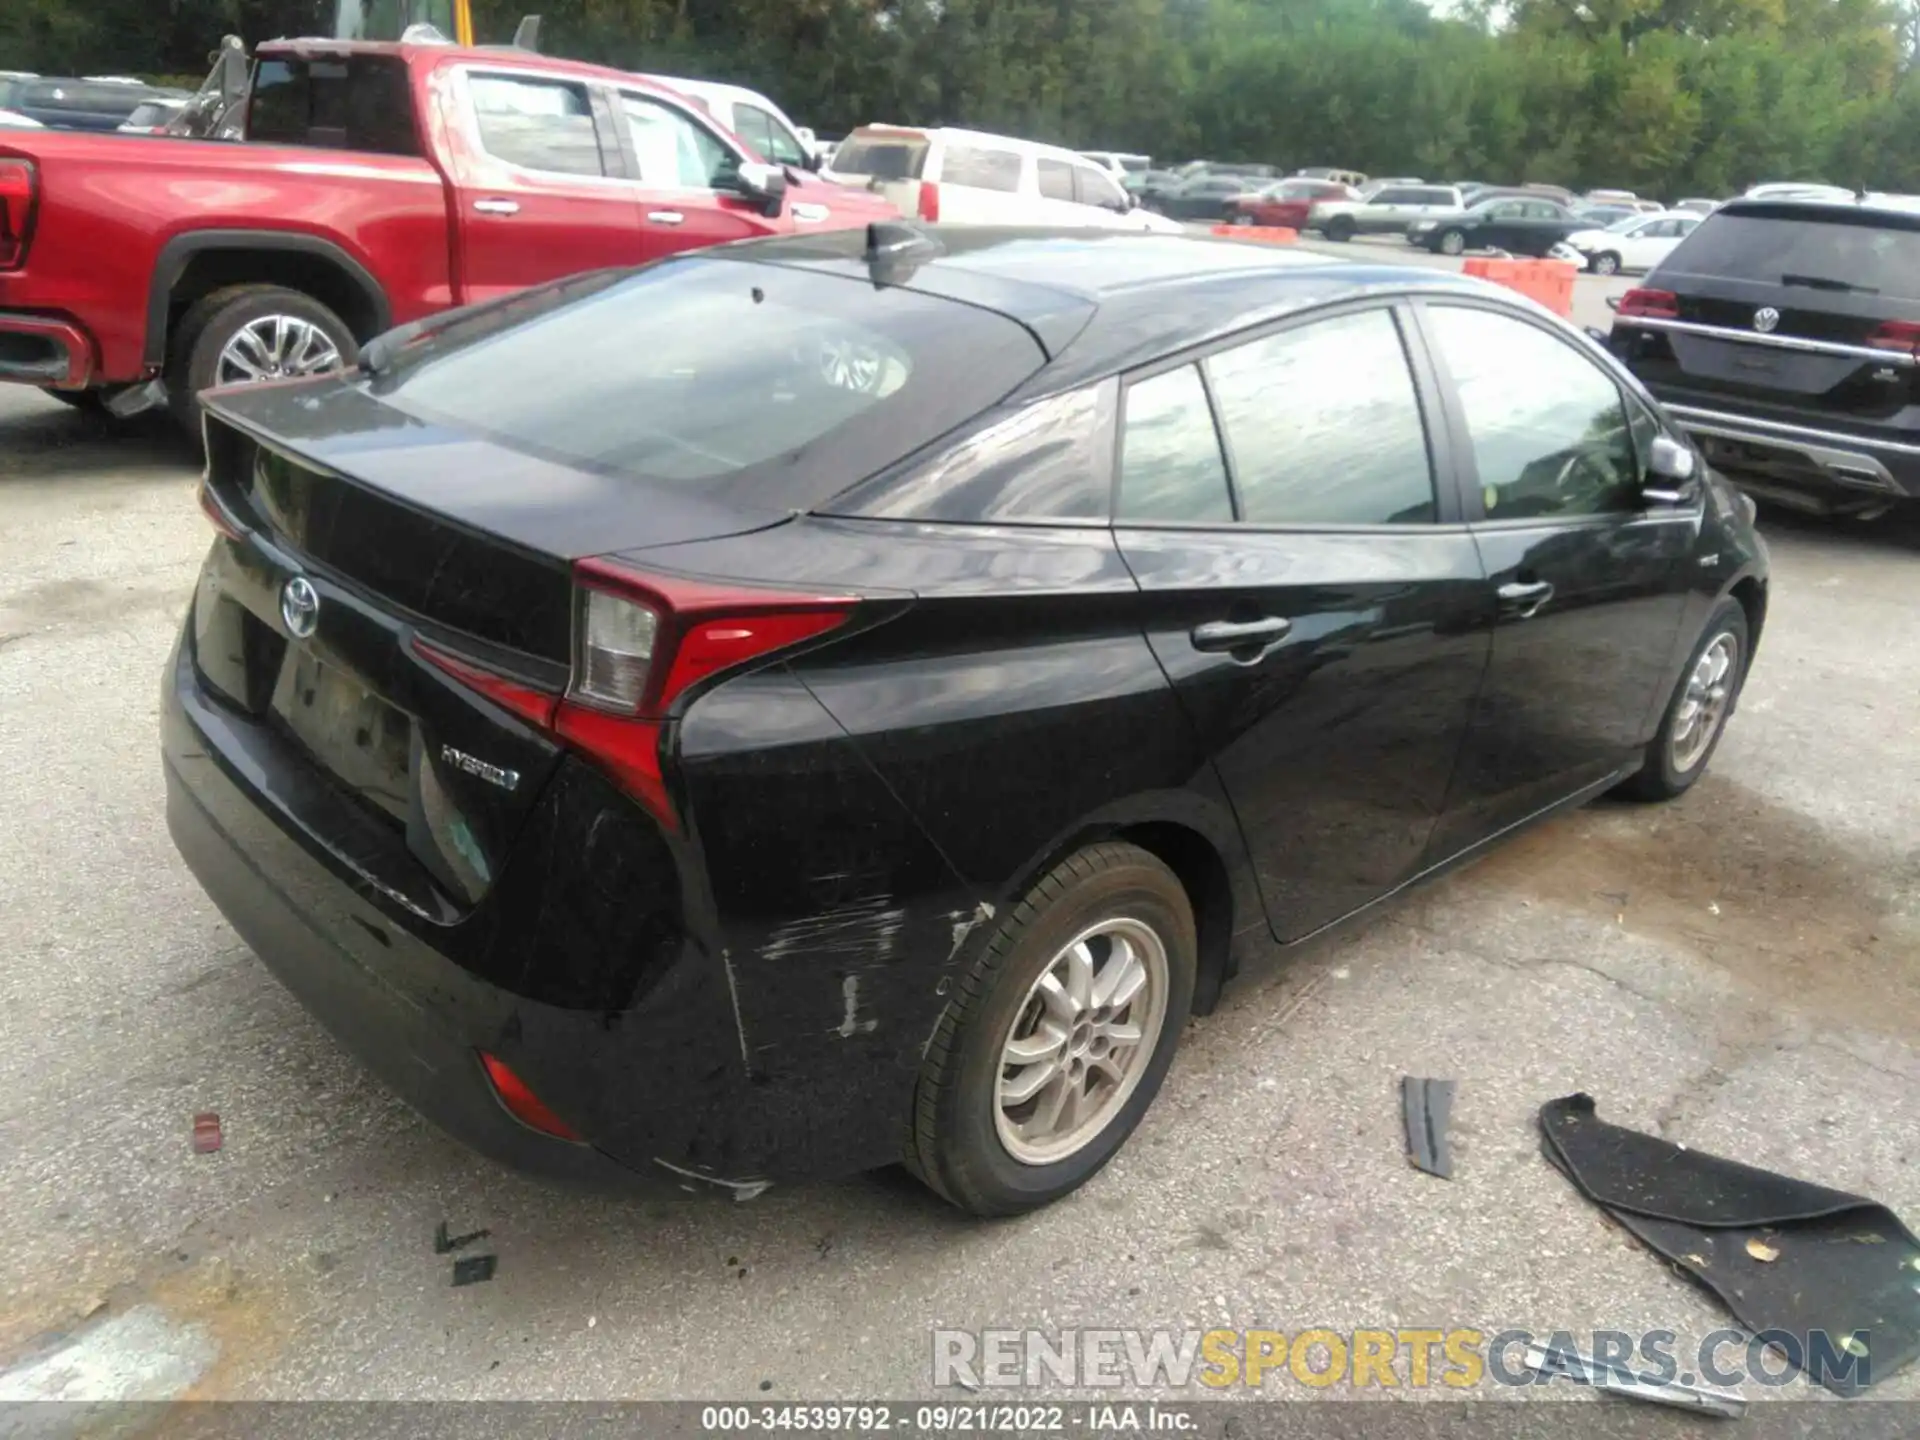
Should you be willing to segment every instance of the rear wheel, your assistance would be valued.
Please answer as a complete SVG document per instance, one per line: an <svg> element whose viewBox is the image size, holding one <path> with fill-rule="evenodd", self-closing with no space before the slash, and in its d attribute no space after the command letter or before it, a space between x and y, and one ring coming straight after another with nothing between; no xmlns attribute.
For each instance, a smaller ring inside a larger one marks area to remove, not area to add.
<svg viewBox="0 0 1920 1440"><path fill-rule="evenodd" d="M1457 229L1447 229L1440 233L1436 241L1436 247L1440 253L1450 256L1458 256L1464 253L1466 247L1464 233Z"/></svg>
<svg viewBox="0 0 1920 1440"><path fill-rule="evenodd" d="M1331 241L1344 243L1350 241L1356 232L1355 222L1351 218L1344 216L1336 216L1330 220L1325 230L1326 237Z"/></svg>
<svg viewBox="0 0 1920 1440"><path fill-rule="evenodd" d="M1620 257L1612 252L1603 252L1592 257L1587 267L1594 273L1609 276L1618 273L1620 266Z"/></svg>
<svg viewBox="0 0 1920 1440"><path fill-rule="evenodd" d="M1069 1194L1101 1169L1131 1134L1160 1087L1188 1015L1198 962L1192 907L1179 881L1159 859L1132 844L1104 842L1079 850L1038 881L1001 921L987 946L957 985L929 1046L919 1082L907 1165L927 1185L960 1208L985 1216L1019 1214Z"/></svg>
<svg viewBox="0 0 1920 1440"><path fill-rule="evenodd" d="M1677 684L1642 769L1619 788L1629 797L1651 801L1673 799L1688 790L1704 773L1738 699L1750 652L1749 629L1744 608L1730 597L1716 606Z"/></svg>
<svg viewBox="0 0 1920 1440"><path fill-rule="evenodd" d="M351 364L359 350L350 328L331 309L304 293L272 285L241 285L215 291L195 303L183 317L172 340L166 374L169 404L177 421L197 438L200 418L199 392L210 387L319 374Z"/></svg>

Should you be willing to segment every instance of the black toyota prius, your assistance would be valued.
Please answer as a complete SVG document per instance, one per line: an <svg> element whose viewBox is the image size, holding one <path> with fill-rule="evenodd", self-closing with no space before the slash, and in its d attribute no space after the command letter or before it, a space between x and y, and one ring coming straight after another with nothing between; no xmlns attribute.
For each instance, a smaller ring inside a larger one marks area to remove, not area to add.
<svg viewBox="0 0 1920 1440"><path fill-rule="evenodd" d="M211 395L203 502L217 532L166 675L163 740L171 833L205 890L263 961L351 1049L434 1121L496 1158L552 1174L734 1193L898 1162L974 1213L1014 1213L1071 1192L1120 1148L1160 1088L1188 1016L1213 1007L1249 939L1295 945L1545 815L1610 790L1665 800L1700 777L1736 702L1767 612L1767 566L1750 512L1606 353L1529 302L1476 281L1215 239L921 228L903 225L737 246L569 281L383 337L350 374Z"/></svg>

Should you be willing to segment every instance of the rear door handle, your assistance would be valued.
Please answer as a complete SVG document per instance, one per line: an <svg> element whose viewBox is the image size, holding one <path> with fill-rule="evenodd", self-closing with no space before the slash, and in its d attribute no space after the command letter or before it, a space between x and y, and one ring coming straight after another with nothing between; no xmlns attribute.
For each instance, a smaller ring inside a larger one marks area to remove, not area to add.
<svg viewBox="0 0 1920 1440"><path fill-rule="evenodd" d="M517 202L501 198L486 198L474 201L473 208L476 212L493 215L510 216L518 213L520 208Z"/></svg>
<svg viewBox="0 0 1920 1440"><path fill-rule="evenodd" d="M1522 582L1514 581L1500 586L1497 592L1504 612L1517 618L1532 618L1554 595L1554 588L1548 581Z"/></svg>
<svg viewBox="0 0 1920 1440"><path fill-rule="evenodd" d="M684 223L685 217L682 212L662 210L648 212L647 216L648 222L665 225L679 225Z"/></svg>
<svg viewBox="0 0 1920 1440"><path fill-rule="evenodd" d="M1191 632L1191 642L1196 649L1208 653L1230 652L1257 648L1263 651L1287 636L1291 629L1291 621L1283 617L1264 617L1256 620L1242 622L1220 621L1203 623Z"/></svg>

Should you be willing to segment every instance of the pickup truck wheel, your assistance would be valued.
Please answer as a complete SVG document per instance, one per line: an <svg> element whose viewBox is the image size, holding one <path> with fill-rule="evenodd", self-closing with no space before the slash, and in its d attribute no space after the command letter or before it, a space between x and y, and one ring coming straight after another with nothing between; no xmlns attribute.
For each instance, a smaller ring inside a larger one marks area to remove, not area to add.
<svg viewBox="0 0 1920 1440"><path fill-rule="evenodd" d="M306 294L272 285L241 285L216 291L196 302L185 314L174 336L166 374L170 406L177 421L195 437L200 430L199 392L217 386L319 374L344 367L357 357L358 346L349 327L332 310Z"/></svg>

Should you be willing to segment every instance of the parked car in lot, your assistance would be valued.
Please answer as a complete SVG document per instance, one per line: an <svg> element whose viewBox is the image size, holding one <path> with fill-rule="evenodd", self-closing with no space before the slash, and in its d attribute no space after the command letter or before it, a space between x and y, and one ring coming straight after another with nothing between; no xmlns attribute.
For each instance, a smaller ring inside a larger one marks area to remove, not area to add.
<svg viewBox="0 0 1920 1440"><path fill-rule="evenodd" d="M151 134L166 134L170 123L189 103L191 96L151 98L138 105L118 128L120 133Z"/></svg>
<svg viewBox="0 0 1920 1440"><path fill-rule="evenodd" d="M1451 187L1411 185L1377 187L1366 198L1327 198L1313 203L1306 225L1321 232L1330 240L1344 242L1358 235L1383 234L1407 234L1414 222L1431 217L1459 213L1464 209L1460 192Z"/></svg>
<svg viewBox="0 0 1920 1440"><path fill-rule="evenodd" d="M1620 221L1639 217L1642 212L1632 206L1620 205L1582 205L1572 207L1574 214L1591 228L1604 229Z"/></svg>
<svg viewBox="0 0 1920 1440"><path fill-rule="evenodd" d="M187 92L164 90L116 78L90 79L43 77L13 83L6 107L37 121L47 128L101 131L113 131L119 128L137 108L151 99L187 99Z"/></svg>
<svg viewBox="0 0 1920 1440"><path fill-rule="evenodd" d="M211 396L203 502L218 529L165 675L161 731L169 826L180 854L239 935L344 1044L446 1129L496 1157L548 1173L732 1193L903 1162L948 1200L979 1215L1028 1211L1079 1187L1119 1150L1156 1096L1191 1013L1214 1006L1247 930L1293 945L1552 811L1619 786L1650 800L1682 793L1706 770L1763 629L1767 558L1741 505L1603 350L1516 297L1426 269L1386 270L1203 238L894 224L684 255L637 272L587 275L369 347L359 372Z"/></svg>
<svg viewBox="0 0 1920 1440"><path fill-rule="evenodd" d="M680 95L623 72L512 50L297 40L259 46L246 118L247 144L133 143L125 137L8 131L0 146L0 380L41 386L76 405L108 399L121 413L165 400L190 433L199 434L197 393L208 386L307 373L350 363L359 344L391 325L563 276L752 236L861 224L898 214L882 199L762 164Z"/></svg>
<svg viewBox="0 0 1920 1440"><path fill-rule="evenodd" d="M1316 167L1305 167L1296 171L1295 175L1300 178L1327 180L1346 185L1357 189L1366 185L1369 177L1361 172L1331 167Z"/></svg>
<svg viewBox="0 0 1920 1440"><path fill-rule="evenodd" d="M1124 181L1129 175L1143 175L1152 169L1152 158L1146 155L1127 152L1095 151L1080 151L1080 155L1098 165L1117 181Z"/></svg>
<svg viewBox="0 0 1920 1440"><path fill-rule="evenodd" d="M1587 227L1585 221L1552 200L1514 196L1496 196L1453 214L1432 215L1412 222L1407 232L1409 241L1440 254L1457 255L1472 249L1495 248L1533 256L1543 256L1572 233Z"/></svg>
<svg viewBox="0 0 1920 1440"><path fill-rule="evenodd" d="M873 125L855 130L837 151L827 177L843 185L863 185L887 199L900 213L931 221L984 225L1049 225L1178 232L1179 226L1143 209L1105 170L1070 150L1015 138L961 129Z"/></svg>
<svg viewBox="0 0 1920 1440"><path fill-rule="evenodd" d="M1340 182L1296 179L1272 182L1257 191L1242 194L1231 202L1227 216L1230 223L1276 228L1305 229L1313 206L1320 201L1357 198L1358 192Z"/></svg>
<svg viewBox="0 0 1920 1440"><path fill-rule="evenodd" d="M1743 198L1758 199L1807 199L1849 202L1856 198L1856 192L1847 188L1819 182L1767 182L1754 185L1744 192Z"/></svg>
<svg viewBox="0 0 1920 1440"><path fill-rule="evenodd" d="M1690 197L1677 200L1671 208L1678 211L1703 215L1712 213L1722 201L1703 197Z"/></svg>
<svg viewBox="0 0 1920 1440"><path fill-rule="evenodd" d="M1263 183L1257 178L1238 175L1203 172L1170 191L1155 197L1154 208L1160 213L1174 219L1196 221L1231 221L1235 216L1242 198L1260 193Z"/></svg>
<svg viewBox="0 0 1920 1440"><path fill-rule="evenodd" d="M1920 496L1920 217L1909 208L1854 201L1751 200L1726 201L1618 304L1609 346L1660 398L1716 465L1755 495L1815 513L1871 515Z"/></svg>
<svg viewBox="0 0 1920 1440"><path fill-rule="evenodd" d="M1602 229L1579 230L1569 235L1563 244L1576 253L1585 268L1600 275L1650 270L1661 261L1700 223L1701 216L1679 212L1630 216Z"/></svg>
<svg viewBox="0 0 1920 1440"><path fill-rule="evenodd" d="M22 129L44 129L40 121L14 111L0 109L0 127Z"/></svg>
<svg viewBox="0 0 1920 1440"><path fill-rule="evenodd" d="M767 97L746 87L704 80L651 74L641 77L689 97L724 127L740 139L763 161L807 169L820 167L812 130L795 125L780 107Z"/></svg>

